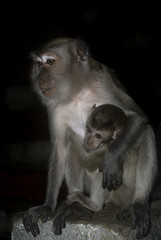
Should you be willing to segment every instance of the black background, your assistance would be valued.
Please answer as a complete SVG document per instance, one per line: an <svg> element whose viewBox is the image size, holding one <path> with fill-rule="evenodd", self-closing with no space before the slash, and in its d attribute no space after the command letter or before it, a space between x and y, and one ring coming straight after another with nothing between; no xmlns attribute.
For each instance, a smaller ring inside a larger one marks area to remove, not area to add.
<svg viewBox="0 0 161 240"><path fill-rule="evenodd" d="M6 91L12 87L21 86L30 86L30 54L39 44L56 37L65 36L82 38L87 41L91 49L92 56L115 70L116 74L126 87L129 93L145 112L149 117L151 123L156 129L161 121L161 20L160 7L151 2L142 5L135 1L128 4L119 3L114 1L99 2L90 4L87 2L60 3L45 1L33 2L31 3L27 2L11 3L7 2L5 6L1 6L1 66L0 95L1 106L0 129L1 135L0 160L3 164L0 165L1 174L0 183L3 187L1 192L0 209L5 210L10 216L10 213L24 208L20 206L28 194L33 194L33 198L28 205L40 203L44 198L46 173L35 169L25 170L25 166L21 167L16 163L11 163L7 158L5 164L6 153L4 153L7 145L15 141L26 141L33 137L37 127L37 138L42 136L48 139L47 116L43 122L43 127L38 118L32 122L33 130L28 125L26 119L26 113L13 112L6 106ZM41 135L39 129L44 128L46 122L46 129ZM33 108L29 115L35 116ZM4 239L8 239L6 234Z"/></svg>

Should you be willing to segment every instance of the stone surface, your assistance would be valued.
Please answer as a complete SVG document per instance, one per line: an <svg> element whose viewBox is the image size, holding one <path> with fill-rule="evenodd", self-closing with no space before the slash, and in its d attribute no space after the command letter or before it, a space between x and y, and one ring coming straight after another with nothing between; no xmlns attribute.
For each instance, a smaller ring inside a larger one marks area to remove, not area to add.
<svg viewBox="0 0 161 240"><path fill-rule="evenodd" d="M43 240L102 240L132 240L136 239L135 236L135 232L130 229L132 219L130 218L124 221L119 221L114 217L118 209L111 206L107 206L103 211L95 213L91 219L87 220L81 220L74 218L70 218L67 222L66 227L63 231L62 235L58 236L54 236L52 229L52 220L50 220L45 224L40 221L39 220L39 224L41 231L40 235L35 238L29 233L25 232L21 219L22 213L17 214L15 218L14 217L12 236L12 240L38 240L36 239ZM151 218L152 226L150 232L148 236L141 239L152 240L161 240L161 201L157 201L152 204L151 214Z"/></svg>

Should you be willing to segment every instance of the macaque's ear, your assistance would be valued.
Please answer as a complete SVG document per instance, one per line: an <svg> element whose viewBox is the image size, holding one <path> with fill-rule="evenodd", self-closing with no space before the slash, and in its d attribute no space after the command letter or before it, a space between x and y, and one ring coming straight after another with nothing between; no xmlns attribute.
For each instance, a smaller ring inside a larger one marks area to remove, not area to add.
<svg viewBox="0 0 161 240"><path fill-rule="evenodd" d="M91 113L94 109L95 111L96 105L96 104L94 104L91 109Z"/></svg>
<svg viewBox="0 0 161 240"><path fill-rule="evenodd" d="M116 139L117 135L117 131L114 131L112 138L114 141Z"/></svg>
<svg viewBox="0 0 161 240"><path fill-rule="evenodd" d="M121 133L122 129L123 128L119 128L115 130L113 135L112 138L114 141L120 133Z"/></svg>
<svg viewBox="0 0 161 240"><path fill-rule="evenodd" d="M76 44L77 48L77 60L78 62L85 61L88 59L89 53L89 49L87 45L84 41L80 40L77 40Z"/></svg>

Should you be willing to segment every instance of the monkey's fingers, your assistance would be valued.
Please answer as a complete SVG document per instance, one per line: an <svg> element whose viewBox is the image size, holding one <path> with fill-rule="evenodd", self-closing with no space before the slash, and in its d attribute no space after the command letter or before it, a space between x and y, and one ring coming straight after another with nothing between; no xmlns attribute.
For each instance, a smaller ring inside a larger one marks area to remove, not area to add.
<svg viewBox="0 0 161 240"><path fill-rule="evenodd" d="M145 222L139 221L138 217L137 219L134 220L132 225L132 229L136 229L136 238L139 239L148 235L150 227L149 222ZM138 223L137 221L138 219Z"/></svg>
<svg viewBox="0 0 161 240"><path fill-rule="evenodd" d="M103 163L100 163L99 168L99 172L103 172L104 166L103 168Z"/></svg>
<svg viewBox="0 0 161 240"><path fill-rule="evenodd" d="M136 227L138 223L138 217L135 216L132 223L132 228L133 230L137 228Z"/></svg>
<svg viewBox="0 0 161 240"><path fill-rule="evenodd" d="M40 230L37 222L33 223L32 224L30 227L30 231L34 237L35 237L40 234Z"/></svg>
<svg viewBox="0 0 161 240"><path fill-rule="evenodd" d="M107 179L107 175L105 171L103 171L103 175L102 184L102 188L105 189L107 188L108 180ZM112 190L112 189L111 188L111 190ZM110 190L109 189L109 191L110 191Z"/></svg>
<svg viewBox="0 0 161 240"><path fill-rule="evenodd" d="M127 207L123 207L121 210L116 213L116 218L121 221L124 220L130 216L130 209Z"/></svg>
<svg viewBox="0 0 161 240"><path fill-rule="evenodd" d="M61 235L62 231L62 222L61 224L62 218L62 214L59 212L58 211L55 217L54 216L53 225L53 231L55 235Z"/></svg>
<svg viewBox="0 0 161 240"><path fill-rule="evenodd" d="M114 190L114 191L118 189L118 187L121 185L122 181L121 175L122 176L120 173L118 176L114 176L111 180L110 188L111 186L112 190Z"/></svg>
<svg viewBox="0 0 161 240"><path fill-rule="evenodd" d="M137 239L139 239L147 235L150 229L149 211L148 205L147 204L141 205L143 204L135 204L132 209L133 217L132 229L136 229L136 235Z"/></svg>
<svg viewBox="0 0 161 240"><path fill-rule="evenodd" d="M69 217L72 213L72 209L70 204L69 206L65 201L63 202L62 202L56 213L56 214L53 220L53 231L55 235L61 235L62 233L62 229L65 228L66 224L66 220L68 216Z"/></svg>
<svg viewBox="0 0 161 240"><path fill-rule="evenodd" d="M122 171L121 166L120 168L118 164L112 165L114 164L109 164L109 160L104 158L100 164L99 167L99 171L104 173L103 174L102 185L103 189L108 189L108 191L116 190L121 184L122 182Z"/></svg>
<svg viewBox="0 0 161 240"><path fill-rule="evenodd" d="M114 168L108 169L109 170L104 173L108 176L105 177L106 181L105 183L104 181L104 185L106 184L108 191L117 190L118 188L122 183L122 169L120 168L116 168L118 167Z"/></svg>
<svg viewBox="0 0 161 240"><path fill-rule="evenodd" d="M51 212L48 212L47 210L47 212L42 214L40 217L43 223L48 222L46 221L50 218L53 218L53 214L55 213Z"/></svg>
<svg viewBox="0 0 161 240"><path fill-rule="evenodd" d="M103 177L102 186L104 189L107 188L109 192L113 190L115 190L113 191L117 190L120 185L121 185L122 181L120 178L117 179L112 176L113 175L106 176L106 174L103 174Z"/></svg>
<svg viewBox="0 0 161 240"><path fill-rule="evenodd" d="M108 171L106 170L108 169L104 169L103 173L103 177L102 184L103 189L106 189L107 188L109 192L112 191L114 186L113 187L113 182L112 175L110 175Z"/></svg>
<svg viewBox="0 0 161 240"><path fill-rule="evenodd" d="M42 221L43 223L47 222L48 218L48 216L44 216L43 218L42 216Z"/></svg>
<svg viewBox="0 0 161 240"><path fill-rule="evenodd" d="M22 217L22 222L27 233L30 232L30 225L28 223L28 218L26 214Z"/></svg>
<svg viewBox="0 0 161 240"><path fill-rule="evenodd" d="M35 237L40 234L40 229L38 225L38 218L29 214L30 213L26 213L23 218L22 221L25 229L27 233L30 232L31 232L31 234Z"/></svg>

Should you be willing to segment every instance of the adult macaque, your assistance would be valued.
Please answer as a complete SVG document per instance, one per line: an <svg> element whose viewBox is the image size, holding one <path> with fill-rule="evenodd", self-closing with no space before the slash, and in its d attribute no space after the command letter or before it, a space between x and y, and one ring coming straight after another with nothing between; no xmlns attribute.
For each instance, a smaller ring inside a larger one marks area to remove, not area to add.
<svg viewBox="0 0 161 240"><path fill-rule="evenodd" d="M120 83L106 66L94 60L89 54L89 50L86 43L78 39L63 38L54 40L44 45L33 53L33 63L32 78L35 90L41 98L43 103L47 106L49 116L51 139L51 153L49 162L48 181L46 199L43 205L31 208L25 214L23 220L24 225L27 232L31 231L34 237L39 234L38 220L39 216L44 222L55 211L59 190L63 180L65 178L68 188L69 196L75 192L84 192L88 194L91 173L95 170L91 166L92 161L101 161L99 167L101 179L97 182L102 182L102 186L99 186L100 192L104 188L103 192L107 194L106 187L109 191L115 190L122 184L122 172L124 180L125 175L122 168L124 162L127 158L127 153L129 153L132 160L136 147L138 150L134 186L132 196L127 192L123 193L127 200L127 205L130 201L134 220L133 227L136 228L137 236L140 237L147 235L149 228L149 213L148 200L155 175L157 166L156 155L155 138L152 130L148 123L148 119L142 111L125 91ZM105 153L97 154L92 151L87 152L83 146L86 128L86 122L89 115L94 104L98 106L106 103L115 105L123 110L126 115L127 120L124 129L106 150ZM65 219L69 212L79 214L88 212L78 203L69 204L69 211L59 208L59 213L64 211L64 215L58 214L60 216L54 224L58 225L62 218ZM97 209L101 209L103 205L102 201L103 196L98 204ZM127 180L131 181L132 177L128 175ZM79 163L83 160L85 165ZM126 184L131 186L130 181ZM85 171L84 165L86 166L87 171ZM63 223L60 227L64 227Z"/></svg>
<svg viewBox="0 0 161 240"><path fill-rule="evenodd" d="M126 121L126 116L123 111L119 108L111 104L104 104L96 108L95 104L92 108L92 112L88 118L87 121L86 128L86 132L85 136L84 143L86 149L89 150L97 149L101 147L105 144L107 146L112 143L123 129L124 126Z"/></svg>

